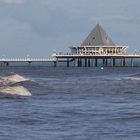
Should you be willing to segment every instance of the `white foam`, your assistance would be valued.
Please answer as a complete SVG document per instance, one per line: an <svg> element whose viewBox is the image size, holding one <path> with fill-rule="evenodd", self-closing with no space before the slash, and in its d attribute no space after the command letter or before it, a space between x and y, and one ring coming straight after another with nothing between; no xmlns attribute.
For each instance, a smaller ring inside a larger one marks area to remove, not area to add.
<svg viewBox="0 0 140 140"><path fill-rule="evenodd" d="M0 83L1 87L0 88L0 92L4 94L17 95L26 96L30 96L32 95L25 87L18 85L15 84L21 82L25 81L29 81L29 80L28 78L24 78L23 76L13 73L10 73L10 74L3 76L0 77Z"/></svg>
<svg viewBox="0 0 140 140"><path fill-rule="evenodd" d="M123 79L130 80L140 80L140 77L126 77Z"/></svg>
<svg viewBox="0 0 140 140"><path fill-rule="evenodd" d="M0 88L0 92L4 93L5 94L15 95L26 96L31 96L32 95L27 89L22 86L8 86L6 87L2 88L4 87Z"/></svg>
<svg viewBox="0 0 140 140"><path fill-rule="evenodd" d="M10 83L14 83L30 80L28 79L23 77L17 74L10 74L12 75L4 76L0 77L0 82L2 82L6 84Z"/></svg>

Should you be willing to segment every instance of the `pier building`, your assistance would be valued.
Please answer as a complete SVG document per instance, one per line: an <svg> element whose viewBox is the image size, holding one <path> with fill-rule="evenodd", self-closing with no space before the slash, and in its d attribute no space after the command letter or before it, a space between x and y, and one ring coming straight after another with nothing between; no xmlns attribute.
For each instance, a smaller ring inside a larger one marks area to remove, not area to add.
<svg viewBox="0 0 140 140"><path fill-rule="evenodd" d="M56 63L62 61L60 62L64 62L64 59L67 63L68 68L70 64L70 62L74 62L74 65L80 67L84 66L87 67L87 66L89 67L93 66L97 67L99 63L103 66L116 66L116 61L117 63L119 62L118 66L126 66L126 59L131 59L131 67L133 64L133 58L140 58L140 55L136 55L138 56L131 54L131 55L127 53L127 50L128 46L122 45L116 45L105 31L101 26L102 25L97 24L85 39L81 44L82 45L72 46L70 48L70 52L64 53L56 53L53 55L56 59L57 60ZM102 60L102 64L101 62Z"/></svg>
<svg viewBox="0 0 140 140"><path fill-rule="evenodd" d="M138 65L135 64L133 60L140 59L140 53L130 54L127 51L128 46L122 45L116 45L105 31L101 26L102 25L97 24L85 39L80 45L72 46L70 48L70 52L62 53L57 52L53 53L51 58L33 58L29 57L23 58L0 58L0 66L9 66L10 63L17 62L23 62L28 64L31 65L31 63L48 63L46 64L52 63L55 68L58 64L59 63L63 62L62 63L67 65L67 67L71 66L84 67L91 67L106 66L104 67L113 66L111 67L120 66L124 67L126 66L140 66L139 62L137 63Z"/></svg>
<svg viewBox="0 0 140 140"><path fill-rule="evenodd" d="M96 26L90 33L82 43L80 46L74 46L70 47L71 51L71 54L88 55L108 55L113 54L111 55L117 54L122 55L126 54L126 52L127 46L115 45L111 39L104 30L98 23Z"/></svg>

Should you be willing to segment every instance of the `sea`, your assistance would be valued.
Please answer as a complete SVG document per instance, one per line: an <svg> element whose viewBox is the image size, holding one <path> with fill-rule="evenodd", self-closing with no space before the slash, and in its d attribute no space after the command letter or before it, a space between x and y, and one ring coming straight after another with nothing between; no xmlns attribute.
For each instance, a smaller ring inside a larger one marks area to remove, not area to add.
<svg viewBox="0 0 140 140"><path fill-rule="evenodd" d="M0 75L4 75L8 73L13 72L28 78L35 82L29 82L24 85L33 95L29 97L19 96L0 96L0 140L140 140L140 67L106 67L102 68L98 67L87 68L69 67L57 67L29 66L25 67L21 66L15 67L0 67Z"/></svg>

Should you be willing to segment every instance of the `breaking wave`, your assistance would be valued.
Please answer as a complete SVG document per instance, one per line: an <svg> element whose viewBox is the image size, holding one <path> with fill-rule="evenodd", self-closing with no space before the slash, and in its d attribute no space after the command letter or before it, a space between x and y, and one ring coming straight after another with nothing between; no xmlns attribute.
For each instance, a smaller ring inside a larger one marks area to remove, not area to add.
<svg viewBox="0 0 140 140"><path fill-rule="evenodd" d="M130 80L140 80L140 73L136 73L138 74L131 75L127 77L126 77L123 79Z"/></svg>
<svg viewBox="0 0 140 140"><path fill-rule="evenodd" d="M1 92L5 94L15 95L26 96L31 96L32 95L25 87L21 86L7 86L5 87L3 89L3 86L0 90L0 92Z"/></svg>
<svg viewBox="0 0 140 140"><path fill-rule="evenodd" d="M31 80L15 73L11 73L0 77L0 93L6 95L13 95L26 96L30 96L32 95L29 90L22 85L17 84L22 82L29 81Z"/></svg>
<svg viewBox="0 0 140 140"><path fill-rule="evenodd" d="M19 82L26 81L30 80L29 79L22 76L14 73L11 73L4 76L1 76L0 79L0 83L3 84L7 85L8 84L13 84Z"/></svg>

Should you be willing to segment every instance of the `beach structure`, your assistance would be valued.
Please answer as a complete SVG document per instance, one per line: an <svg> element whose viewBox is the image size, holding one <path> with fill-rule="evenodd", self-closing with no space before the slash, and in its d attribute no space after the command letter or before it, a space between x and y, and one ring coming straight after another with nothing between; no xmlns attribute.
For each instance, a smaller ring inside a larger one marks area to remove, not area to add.
<svg viewBox="0 0 140 140"><path fill-rule="evenodd" d="M113 54L111 55L117 54L121 55L126 54L126 52L127 46L115 45L111 39L104 30L98 23L96 26L90 33L82 43L80 46L72 46L71 49L71 54L88 55L108 55Z"/></svg>
<svg viewBox="0 0 140 140"><path fill-rule="evenodd" d="M60 62L64 59L67 63L68 68L70 64L70 63L74 61L75 66L82 67L82 66L89 67L93 66L97 67L99 63L102 66L117 66L116 63L117 61L118 66L126 66L126 59L130 59L131 66L133 66L133 58L140 58L140 56L138 53L137 55L133 54L128 54L127 51L128 46L120 45L116 45L112 40L101 26L102 25L97 24L82 43L80 44L82 45L72 46L70 48L71 51L67 53L56 53L53 55L59 63Z"/></svg>
<svg viewBox="0 0 140 140"><path fill-rule="evenodd" d="M80 45L72 46L70 48L70 52L63 53L61 52L55 52L53 53L51 58L36 58L38 57L33 58L28 56L24 58L8 58L4 57L0 58L0 66L9 66L9 63L19 62L23 62L28 63L29 67L32 63L53 63L54 68L55 67L59 65L59 63L63 63L63 66L65 63L67 67L71 66L84 67L96 67L100 66L103 67L112 66L110 67L121 66L123 67L128 66L136 66L134 62L134 59L140 59L140 53L130 54L127 51L128 46L115 44L109 36L101 26L102 25L97 24L85 39Z"/></svg>

